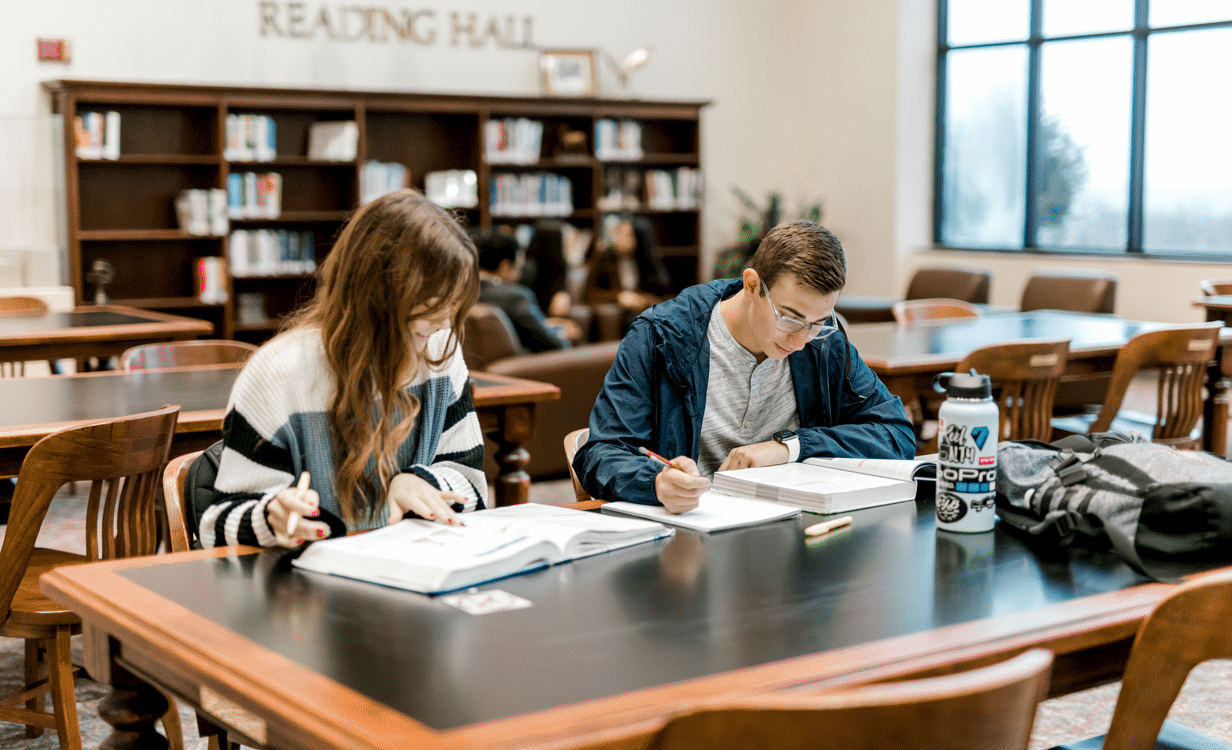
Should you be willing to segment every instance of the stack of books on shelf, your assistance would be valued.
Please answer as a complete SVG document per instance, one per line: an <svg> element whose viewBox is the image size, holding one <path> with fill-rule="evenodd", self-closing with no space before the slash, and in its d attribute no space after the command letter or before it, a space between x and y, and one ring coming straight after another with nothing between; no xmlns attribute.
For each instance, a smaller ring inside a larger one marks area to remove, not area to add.
<svg viewBox="0 0 1232 750"><path fill-rule="evenodd" d="M360 172L360 204L366 204L386 194L410 186L410 173L404 164L396 163L387 163L374 160L370 160L363 165Z"/></svg>
<svg viewBox="0 0 1232 750"><path fill-rule="evenodd" d="M228 252L232 276L239 278L245 277L305 274L315 271L315 248L313 234L308 230L296 231L259 229L233 231L230 236Z"/></svg>
<svg viewBox="0 0 1232 750"><path fill-rule="evenodd" d="M485 150L487 161L494 164L533 164L540 159L543 129L543 123L523 118L508 118L499 120L494 119L487 122L485 128Z"/></svg>
<svg viewBox="0 0 1232 750"><path fill-rule="evenodd" d="M425 189L426 197L443 208L475 208L478 204L477 173L473 170L445 170L425 173Z"/></svg>
<svg viewBox="0 0 1232 750"><path fill-rule="evenodd" d="M199 236L225 236L229 229L227 191L220 189L188 189L180 191L175 201L176 213L180 229L189 234Z"/></svg>
<svg viewBox="0 0 1232 750"><path fill-rule="evenodd" d="M259 292L242 292L236 295L236 322L240 325L258 325L267 323L269 319L266 309L266 296Z"/></svg>
<svg viewBox="0 0 1232 750"><path fill-rule="evenodd" d="M690 210L698 208L701 199L703 183L701 170L689 167L681 167L675 170L647 170L645 182L647 201L647 207L653 210Z"/></svg>
<svg viewBox="0 0 1232 750"><path fill-rule="evenodd" d="M115 111L109 111L104 114L96 112L83 112L75 116L74 121L76 140L76 156L81 159L100 159L117 160L120 154L120 114Z"/></svg>
<svg viewBox="0 0 1232 750"><path fill-rule="evenodd" d="M277 218L281 212L282 177L277 173L261 173L246 172L242 173L230 173L227 184L228 215L233 219L246 219Z"/></svg>
<svg viewBox="0 0 1232 750"><path fill-rule="evenodd" d="M625 119L620 120L600 119L595 121L595 155L597 159L614 161L625 160L638 160L644 156L641 140L641 125L637 121Z"/></svg>
<svg viewBox="0 0 1232 750"><path fill-rule="evenodd" d="M230 161L244 162L263 161L273 161L276 157L276 128L274 120L269 116L248 114L228 114L225 120L225 130L226 144L224 148L224 158Z"/></svg>
<svg viewBox="0 0 1232 750"><path fill-rule="evenodd" d="M224 304L227 300L227 293L224 275L224 262L222 258L214 256L196 258L194 279L196 295L201 302L208 304Z"/></svg>
<svg viewBox="0 0 1232 750"><path fill-rule="evenodd" d="M315 160L345 162L356 160L357 154L359 131L356 121L324 121L311 124L309 132L308 157Z"/></svg>
<svg viewBox="0 0 1232 750"><path fill-rule="evenodd" d="M543 172L531 174L498 174L491 177L490 194L491 215L496 216L569 216L573 211L572 185L568 178L557 174Z"/></svg>

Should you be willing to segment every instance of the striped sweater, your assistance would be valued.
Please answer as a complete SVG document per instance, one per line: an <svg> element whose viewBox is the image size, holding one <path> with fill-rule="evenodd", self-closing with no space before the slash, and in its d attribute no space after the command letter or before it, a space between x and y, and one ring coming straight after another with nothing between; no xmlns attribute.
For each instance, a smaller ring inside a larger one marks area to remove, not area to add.
<svg viewBox="0 0 1232 750"><path fill-rule="evenodd" d="M336 471L327 412L335 387L318 329L301 327L275 338L255 353L241 372L231 394L223 424L224 446L215 485L220 498L201 515L200 537L204 547L238 544L273 546L276 542L265 512L270 499L293 484L303 470L311 473L311 488L319 494L321 519L340 529L342 515L334 485ZM399 470L416 474L439 489L454 491L468 498L465 505L455 504L456 512L485 508L487 488L482 466L484 455L482 434L472 405L467 370L458 346L453 356L436 371L426 367L406 386L421 402L414 429L397 451ZM381 501L371 517L351 521L352 530L383 526L388 513ZM429 340L429 352L438 357L445 349L451 332L440 331ZM375 476L375 461L369 461L370 476Z"/></svg>

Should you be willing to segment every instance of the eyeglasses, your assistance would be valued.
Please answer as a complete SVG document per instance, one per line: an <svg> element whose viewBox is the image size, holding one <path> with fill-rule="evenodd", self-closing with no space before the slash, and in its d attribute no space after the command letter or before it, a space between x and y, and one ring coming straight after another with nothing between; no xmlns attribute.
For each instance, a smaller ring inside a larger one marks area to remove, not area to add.
<svg viewBox="0 0 1232 750"><path fill-rule="evenodd" d="M776 318L776 329L789 333L794 333L807 328L809 339L816 339L824 338L838 330L835 317L832 313L828 318L819 323L809 324L794 318L782 315L778 311L767 291L766 297Z"/></svg>

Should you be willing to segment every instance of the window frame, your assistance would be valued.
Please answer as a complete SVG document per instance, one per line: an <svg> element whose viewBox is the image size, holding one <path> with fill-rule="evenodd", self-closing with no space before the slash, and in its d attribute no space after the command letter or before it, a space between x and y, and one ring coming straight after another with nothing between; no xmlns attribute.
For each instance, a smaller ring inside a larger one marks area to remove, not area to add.
<svg viewBox="0 0 1232 750"><path fill-rule="evenodd" d="M1044 37L1042 29L1044 0L1029 0L1029 37L1019 40L953 45L948 44L948 0L937 0L937 51L935 86L933 201L933 246L938 249L970 252L1108 257L1209 262L1232 262L1232 245L1222 251L1148 250L1143 248L1143 205L1145 168L1148 41L1154 35L1232 27L1232 20L1149 27L1149 0L1134 0L1134 26L1127 30L1060 35ZM1126 36L1132 37L1133 55L1127 225L1127 243L1121 248L1045 248L1035 244L1038 231L1038 198L1039 168L1037 136L1041 118L1041 47L1047 43ZM1019 47L1027 46L1026 159L1025 213L1021 248L952 246L942 243L942 227L944 212L944 167L948 54L955 50Z"/></svg>

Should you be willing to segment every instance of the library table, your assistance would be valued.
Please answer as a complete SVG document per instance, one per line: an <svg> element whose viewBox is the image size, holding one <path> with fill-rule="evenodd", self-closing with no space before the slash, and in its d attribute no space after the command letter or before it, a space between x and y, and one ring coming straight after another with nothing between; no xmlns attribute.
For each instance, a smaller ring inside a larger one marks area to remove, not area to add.
<svg viewBox="0 0 1232 750"><path fill-rule="evenodd" d="M637 747L670 717L707 701L784 691L807 692L838 686L948 673L999 661L1036 646L1056 652L1049 694L1057 695L1118 679L1140 621L1173 586L1146 581L1112 554L1078 550L1035 553L1004 525L981 535L937 531L931 499L855 511L851 529L809 544L802 530L819 519L813 515L708 535L678 530L676 536L478 586L471 600L522 599L530 606L473 615L434 597L293 569L287 551L235 547L67 567L42 576L42 591L83 618L88 672L113 686L103 718L132 716L124 728L142 735L165 706L152 684L199 710L244 745L275 748L406 748L540 749Z"/></svg>
<svg viewBox="0 0 1232 750"><path fill-rule="evenodd" d="M180 404L181 411L173 440L172 457L206 448L221 437L222 421L229 394L242 365L228 364L158 370L101 372L62 376L0 379L0 444L0 476L16 476L27 452L40 438L67 427L159 409L165 404ZM559 389L550 384L485 373L474 377L472 396L482 430L498 445L497 460L501 473L496 482L496 505L526 502L530 478L522 471L529 457L523 446L534 430L534 403L559 398Z"/></svg>
<svg viewBox="0 0 1232 750"><path fill-rule="evenodd" d="M198 338L213 333L213 323L198 319L120 305L111 304L98 306L79 306L69 312L50 312L36 316L0 317L0 361L24 361L117 356L130 347L145 344Z"/></svg>
<svg viewBox="0 0 1232 750"><path fill-rule="evenodd" d="M894 323L853 324L848 328L849 339L872 371L878 375L890 391L908 403L918 394L931 392L932 378L938 373L952 370L967 353L979 348L1008 341L1044 338L1067 338L1071 341L1069 359L1062 381L1090 374L1111 372L1117 353L1135 334L1170 327L1167 323L1125 320L1111 315L1038 310L1029 312L994 312L977 317L922 321L901 325ZM1219 367L1208 369L1206 411L1203 426L1204 449L1225 456L1226 444L1226 425L1229 413L1227 380L1219 375ZM1220 338L1221 346L1232 341L1232 328L1223 328Z"/></svg>

